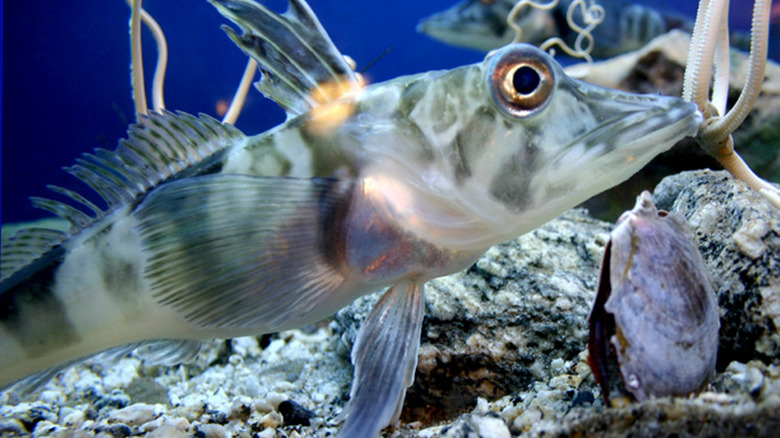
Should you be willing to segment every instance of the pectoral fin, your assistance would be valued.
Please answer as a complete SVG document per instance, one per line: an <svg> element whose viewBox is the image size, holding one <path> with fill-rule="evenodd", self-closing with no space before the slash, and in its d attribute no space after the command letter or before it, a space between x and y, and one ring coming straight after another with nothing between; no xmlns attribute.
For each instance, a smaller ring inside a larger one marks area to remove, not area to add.
<svg viewBox="0 0 780 438"><path fill-rule="evenodd" d="M343 180L252 177L244 175L213 175L180 180L161 187L150 195L134 214L140 221L139 228L149 260L145 273L152 284L154 296L163 305L174 307L188 321L200 327L265 332L312 322L327 316L346 303L333 296L346 279L336 260L326 257L330 227L336 224L332 216L348 198L351 182Z"/></svg>
<svg viewBox="0 0 780 438"><path fill-rule="evenodd" d="M343 438L364 437L371 438L377 436L380 430L398 420L407 388L412 384L416 367L423 317L423 284L407 280L390 288L375 305L361 328L352 351L352 361L355 366L355 373L349 401L340 415L347 418L337 437Z"/></svg>

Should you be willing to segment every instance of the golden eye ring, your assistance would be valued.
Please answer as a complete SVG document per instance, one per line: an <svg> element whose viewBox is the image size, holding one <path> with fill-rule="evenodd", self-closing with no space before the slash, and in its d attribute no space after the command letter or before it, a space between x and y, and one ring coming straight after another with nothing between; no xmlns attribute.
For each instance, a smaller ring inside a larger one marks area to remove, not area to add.
<svg viewBox="0 0 780 438"><path fill-rule="evenodd" d="M522 44L507 48L501 53L497 53L491 63L488 78L492 98L496 105L504 112L515 117L527 117L544 109L551 99L555 86L555 75L548 55L532 46Z"/></svg>

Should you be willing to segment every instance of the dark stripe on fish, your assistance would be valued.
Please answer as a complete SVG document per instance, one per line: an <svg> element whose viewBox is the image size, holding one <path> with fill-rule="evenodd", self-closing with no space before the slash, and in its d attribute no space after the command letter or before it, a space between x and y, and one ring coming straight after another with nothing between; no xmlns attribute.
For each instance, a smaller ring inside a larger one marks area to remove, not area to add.
<svg viewBox="0 0 780 438"><path fill-rule="evenodd" d="M427 86L424 82L416 81L412 81L404 87L400 97L398 111L400 115L399 120L409 118L410 114L415 108L419 102L424 97Z"/></svg>
<svg viewBox="0 0 780 438"><path fill-rule="evenodd" d="M493 13L489 13L484 15L486 20L490 23L488 28L492 30L495 35L500 38L504 36L508 29L508 25L506 19L506 14Z"/></svg>
<svg viewBox="0 0 780 438"><path fill-rule="evenodd" d="M342 139L330 135L330 133L322 134L311 131L302 125L299 131L301 138L310 151L311 155L311 173L313 176L326 177L350 164L351 160L347 157L342 148L338 147L334 144ZM304 123L309 120L304 117L298 119ZM348 118L341 123L351 123Z"/></svg>
<svg viewBox="0 0 780 438"><path fill-rule="evenodd" d="M322 179L317 178L314 181L319 193L315 193L319 200L319 246L323 261L332 269L338 272L345 269L343 264L347 257L347 250L344 235L345 220L353 197L355 185L354 180Z"/></svg>
<svg viewBox="0 0 780 438"><path fill-rule="evenodd" d="M538 147L532 143L520 148L518 152L512 155L500 168L490 185L490 192L496 199L500 201L511 211L521 211L525 209L531 199L529 199L529 191L531 179L535 174L536 160L538 153Z"/></svg>
<svg viewBox="0 0 780 438"><path fill-rule="evenodd" d="M486 144L493 136L493 123L496 119L496 115L495 111L487 107L481 107L473 116L467 125L464 129L459 130L451 147L450 160L453 168L455 180L457 185L462 185L464 181L472 176L471 163L476 162L490 145Z"/></svg>
<svg viewBox="0 0 780 438"><path fill-rule="evenodd" d="M56 347L77 341L79 336L68 318L65 307L53 293L56 273L63 261L65 252L60 246L50 251L38 260L16 273L3 283L3 288L0 292L0 323L7 332L12 335L31 357L39 356Z"/></svg>

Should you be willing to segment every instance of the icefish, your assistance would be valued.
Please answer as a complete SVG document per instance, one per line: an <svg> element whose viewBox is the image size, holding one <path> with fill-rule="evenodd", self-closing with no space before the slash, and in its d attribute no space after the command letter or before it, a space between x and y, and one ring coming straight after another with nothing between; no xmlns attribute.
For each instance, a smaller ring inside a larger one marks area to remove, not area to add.
<svg viewBox="0 0 780 438"><path fill-rule="evenodd" d="M417 30L445 43L486 52L510 43L515 36L513 29L507 25L507 15L518 0L461 0L451 7L421 20ZM613 56L640 48L657 36L674 28L690 29L693 25L688 20L661 13L651 8L621 0L599 0L595 3L604 8L603 22L593 30L594 46L591 55L600 58ZM567 12L574 0L560 0L554 8L546 10L525 6L516 17L517 24L522 30L521 41L538 46L551 37L560 37L572 48L578 35L567 21ZM573 15L575 22L584 27L581 9L576 7Z"/></svg>
<svg viewBox="0 0 780 438"><path fill-rule="evenodd" d="M228 29L229 36L262 66L263 77L257 88L288 110L289 120L268 132L249 137L210 118L168 113L150 115L132 128L114 152L98 150L68 170L92 187L108 204L102 208L69 189L53 188L69 202L35 199L35 204L69 220L71 232L26 229L3 249L0 301L0 387L26 377L52 369L107 349L140 347L145 355L174 362L194 356L200 340L274 332L324 319L359 296L389 287L364 324L351 354L356 370L341 436L369 438L398 418L406 389L413 380L422 321L424 282L468 267L490 246L528 232L593 195L624 180L678 140L697 131L702 118L694 105L676 98L622 93L573 80L546 54L528 45L508 46L478 64L409 76L363 88L304 1L291 0L289 10L282 16L248 0L213 1L218 10L241 27L242 35ZM324 97L332 87L348 91L336 101Z"/></svg>

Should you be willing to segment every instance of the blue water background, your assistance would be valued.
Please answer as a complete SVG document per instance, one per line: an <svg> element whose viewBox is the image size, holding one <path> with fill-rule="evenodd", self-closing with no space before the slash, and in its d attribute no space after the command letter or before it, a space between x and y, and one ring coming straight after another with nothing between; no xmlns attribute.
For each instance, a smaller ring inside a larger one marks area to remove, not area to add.
<svg viewBox="0 0 780 438"><path fill-rule="evenodd" d="M30 207L29 196L50 196L45 186L51 184L77 189L84 187L60 168L74 164L77 157L98 147L114 149L134 117L129 75L128 7L122 0L78 1L43 0L34 1L16 0L3 5L2 170L2 224L49 216L46 212ZM371 82L380 82L401 75L448 68L480 61L484 55L474 51L446 46L414 31L419 19L452 4L454 0L371 2L311 0L310 4L338 47L357 61L359 70L388 50L365 74ZM227 23L206 0L146 0L143 5L158 21L166 34L170 56L165 91L167 109L215 115L217 102L231 99L247 59L219 27ZM246 134L257 134L281 122L285 116L277 106L253 89L237 125ZM696 7L694 0L658 0L642 2L694 18ZM751 1L732 0L731 23L734 28L749 29ZM156 55L151 34L144 30L145 68L148 88L151 84ZM278 11L286 9L286 1L265 2Z"/></svg>

